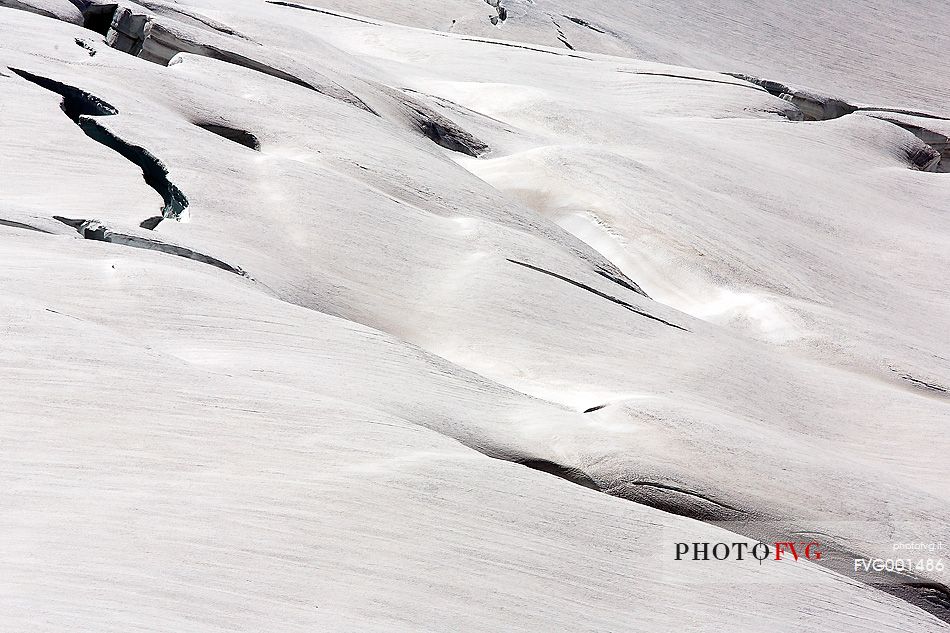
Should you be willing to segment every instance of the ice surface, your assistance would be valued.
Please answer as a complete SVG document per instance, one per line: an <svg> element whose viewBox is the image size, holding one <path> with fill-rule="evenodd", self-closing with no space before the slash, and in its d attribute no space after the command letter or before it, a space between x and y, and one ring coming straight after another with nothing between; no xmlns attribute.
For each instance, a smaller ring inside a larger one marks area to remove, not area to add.
<svg viewBox="0 0 950 633"><path fill-rule="evenodd" d="M0 629L18 630L915 631L948 630L947 568L923 570L914 578L854 575L853 557L894 557L893 543L950 543L950 319L946 275L950 267L950 177L941 167L948 137L945 70L905 10L890 25L872 2L852 3L830 24L819 24L823 9L773 8L777 42L809 24L798 43L752 56L765 32L764 6L722 5L700 21L684 3L660 21L654 4L462 1L398 3L332 0L320 5L210 0L82 3L88 28L63 4L24 1L0 10L0 273L2 318L0 404ZM673 561L675 541L797 540L819 538L829 554L823 562ZM860 31L877 66L822 48L835 29ZM833 116L805 116L837 94L849 108ZM784 82L777 90L714 69ZM891 76L917 54L914 74ZM818 45L807 65L796 54Z"/></svg>

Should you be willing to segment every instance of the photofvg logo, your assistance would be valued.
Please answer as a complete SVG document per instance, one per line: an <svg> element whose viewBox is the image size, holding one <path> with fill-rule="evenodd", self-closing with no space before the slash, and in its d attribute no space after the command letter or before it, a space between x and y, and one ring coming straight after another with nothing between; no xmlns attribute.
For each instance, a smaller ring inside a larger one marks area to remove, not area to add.
<svg viewBox="0 0 950 633"><path fill-rule="evenodd" d="M814 541L807 542L777 541L773 543L723 542L675 542L674 560L706 561L713 560L718 561L733 560L740 561L752 559L761 562L768 560L780 561L785 560L798 561L802 560L821 561L823 556L821 543ZM933 572L942 573L949 567L941 557L946 548L944 542L922 543L893 543L893 552L901 552L885 558L853 557L853 572L891 572L907 574Z"/></svg>
<svg viewBox="0 0 950 633"><path fill-rule="evenodd" d="M760 543L735 542L731 543L721 542L675 542L675 560L689 560L698 561L719 560L746 560L753 559L761 562L767 560L791 560L795 561L804 560L818 561L822 559L821 544L815 541L807 542L798 542L787 541L768 544Z"/></svg>
<svg viewBox="0 0 950 633"><path fill-rule="evenodd" d="M935 520L894 523L859 521L810 522L806 525L796 525L786 521L716 522L714 531L696 526L687 531L680 526L669 526L662 535L662 546L651 549L649 556L661 566L665 578L682 586L706 587L727 581L734 585L770 583L817 586L826 581L827 575L814 573L813 565L821 566L835 573L880 587L899 587L894 591L905 592L914 586L929 587L934 583L944 583L950 566L950 542L945 523ZM920 538L931 534L941 534L943 538ZM861 538L847 538L857 533Z"/></svg>

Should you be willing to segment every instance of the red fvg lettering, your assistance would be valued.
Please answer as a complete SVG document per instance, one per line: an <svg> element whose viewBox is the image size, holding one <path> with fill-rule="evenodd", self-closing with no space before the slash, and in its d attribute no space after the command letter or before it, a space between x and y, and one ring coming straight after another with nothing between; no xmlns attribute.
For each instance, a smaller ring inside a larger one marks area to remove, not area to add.
<svg viewBox="0 0 950 633"><path fill-rule="evenodd" d="M786 547L790 551L792 555L794 560L798 561L798 556L797 552L795 548L795 543L791 542L774 542L775 550L775 560L782 560L783 551Z"/></svg>
<svg viewBox="0 0 950 633"><path fill-rule="evenodd" d="M799 554L796 547L796 543L792 542L775 542L775 560L782 560L782 555L790 553L794 561L799 561ZM797 545L804 546L804 550L803 554L805 559L812 560L821 560L821 552L817 549L821 545L816 542L799 542Z"/></svg>

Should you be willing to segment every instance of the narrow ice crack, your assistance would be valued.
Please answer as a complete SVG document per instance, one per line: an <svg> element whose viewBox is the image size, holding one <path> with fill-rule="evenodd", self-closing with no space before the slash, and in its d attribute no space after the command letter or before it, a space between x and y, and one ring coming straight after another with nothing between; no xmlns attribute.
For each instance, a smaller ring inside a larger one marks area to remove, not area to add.
<svg viewBox="0 0 950 633"><path fill-rule="evenodd" d="M489 146L451 120L406 94L381 84L377 84L378 88L387 94L400 105L416 129L441 147L477 158L490 150Z"/></svg>
<svg viewBox="0 0 950 633"><path fill-rule="evenodd" d="M32 83L62 96L61 109L90 138L117 152L142 170L144 181L163 198L162 217L180 219L189 203L185 195L168 179L168 170L162 162L147 150L122 139L99 123L95 118L118 115L118 110L113 106L89 93L68 85L18 69L10 68L16 74Z"/></svg>
<svg viewBox="0 0 950 633"><path fill-rule="evenodd" d="M927 145L930 149L912 148L907 151L907 157L914 167L921 171L946 173L950 172L950 137L919 125L883 115L892 114L937 120L949 120L940 116L906 109L855 105L834 97L819 94L810 90L793 88L779 82L760 78L740 73L722 73L753 84L790 103L798 108L806 121L826 121L859 112L900 127L910 132Z"/></svg>
<svg viewBox="0 0 950 633"><path fill-rule="evenodd" d="M367 20L330 11L311 6L307 6L279 0L266 0L266 3L279 6L304 10L358 22L375 26L379 26L377 23Z"/></svg>
<svg viewBox="0 0 950 633"><path fill-rule="evenodd" d="M692 518L704 518L718 520L723 520L722 511L724 510L746 515L744 510L717 500L707 495L688 489L668 484L651 481L632 481L625 482L614 488L609 489L607 493L625 498L629 500L634 500L671 513ZM641 500L643 492L647 494L648 500Z"/></svg>
<svg viewBox="0 0 950 633"><path fill-rule="evenodd" d="M513 461L516 463L538 471L550 474L566 480L570 482L599 492L603 492L601 486L590 477L587 473L580 469L563 465L549 460L533 458L522 458Z"/></svg>
<svg viewBox="0 0 950 633"><path fill-rule="evenodd" d="M536 52L547 54L586 60L587 61L593 61L589 58L581 55L552 50L548 50L507 42L469 37L461 37L462 41L478 42L483 44L515 48ZM449 37L450 35L446 33L435 33L438 35Z"/></svg>
<svg viewBox="0 0 950 633"><path fill-rule="evenodd" d="M857 112L879 112L917 117L937 120L950 121L950 117L945 117L928 113L904 109L883 107L863 106L855 108Z"/></svg>
<svg viewBox="0 0 950 633"><path fill-rule="evenodd" d="M46 234L50 234L50 231L45 230L28 224L10 220L7 220L0 218L0 226L6 226L8 227L29 230Z"/></svg>
<svg viewBox="0 0 950 633"><path fill-rule="evenodd" d="M673 328L688 332L690 330L643 311L639 309L627 302L602 292L590 286L536 266L508 258L507 261L512 263L541 273L555 278L585 290L614 303L630 311Z"/></svg>
<svg viewBox="0 0 950 633"><path fill-rule="evenodd" d="M592 24L585 20L567 15L563 15L563 17L578 25L589 29L601 34L607 34L607 31L601 29L592 25Z"/></svg>
<svg viewBox="0 0 950 633"><path fill-rule="evenodd" d="M574 46L569 42L561 27L554 17L555 16L548 14L557 30L558 40L566 47L571 50L575 50Z"/></svg>
<svg viewBox="0 0 950 633"><path fill-rule="evenodd" d="M727 72L723 74L760 86L773 95L791 103L801 110L806 121L824 121L838 118L858 111L858 107L837 98L787 86L779 82L763 79L740 73Z"/></svg>
<svg viewBox="0 0 950 633"><path fill-rule="evenodd" d="M621 273L613 273L598 269L595 272L606 279L626 289L634 292L648 299L652 298L635 283L629 280L626 276Z"/></svg>
<svg viewBox="0 0 950 633"><path fill-rule="evenodd" d="M752 90L764 93L765 89L759 86L732 82L693 76L666 73L639 71L633 71L621 69L618 72L637 75L662 77L673 78L692 81L703 82L725 85Z"/></svg>
<svg viewBox="0 0 950 633"><path fill-rule="evenodd" d="M928 583L912 582L907 585L920 590L924 599L937 607L946 610L950 610L950 589L943 585L938 583Z"/></svg>
<svg viewBox="0 0 950 633"><path fill-rule="evenodd" d="M950 137L925 127L891 117L881 115L884 111L863 111L864 114L873 118L884 121L901 128L913 134L929 147L930 151L920 150L908 152L908 158L922 171L942 173L950 173Z"/></svg>
<svg viewBox="0 0 950 633"><path fill-rule="evenodd" d="M907 381L917 386L936 392L945 394L950 393L950 389L938 384L919 379L908 373L899 370L892 366L889 366L889 369L896 374L903 380Z"/></svg>
<svg viewBox="0 0 950 633"><path fill-rule="evenodd" d="M235 143L256 151L260 151L261 145L257 137L253 134L245 130L223 125L207 123L198 123L197 126L205 130Z"/></svg>
<svg viewBox="0 0 950 633"><path fill-rule="evenodd" d="M103 126L93 118L88 116L81 116L78 122L81 129L91 138L112 149L142 169L144 180L163 197L165 204L162 210L162 217L180 219L189 203L185 195L168 178L168 170L162 162L147 150L124 140Z"/></svg>
<svg viewBox="0 0 950 633"><path fill-rule="evenodd" d="M53 216L56 220L74 228L85 239L123 245L140 249L156 251L188 259L213 266L231 273L245 277L249 277L245 271L239 267L231 265L221 260L184 247L178 246L154 239L117 232L95 220L75 219L58 216Z"/></svg>

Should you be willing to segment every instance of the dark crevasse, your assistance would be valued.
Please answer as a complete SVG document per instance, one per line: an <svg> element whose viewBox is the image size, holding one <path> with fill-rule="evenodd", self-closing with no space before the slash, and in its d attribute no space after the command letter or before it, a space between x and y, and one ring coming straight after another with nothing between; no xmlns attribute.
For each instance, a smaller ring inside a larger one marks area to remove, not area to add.
<svg viewBox="0 0 950 633"><path fill-rule="evenodd" d="M45 89L59 94L62 98L61 109L90 138L108 147L139 167L142 171L145 182L163 198L162 217L179 219L189 203L186 196L168 179L168 170L162 162L146 149L122 139L96 121L94 117L111 116L119 114L117 108L87 92L51 79L39 76L23 70L10 68L19 76Z"/></svg>

